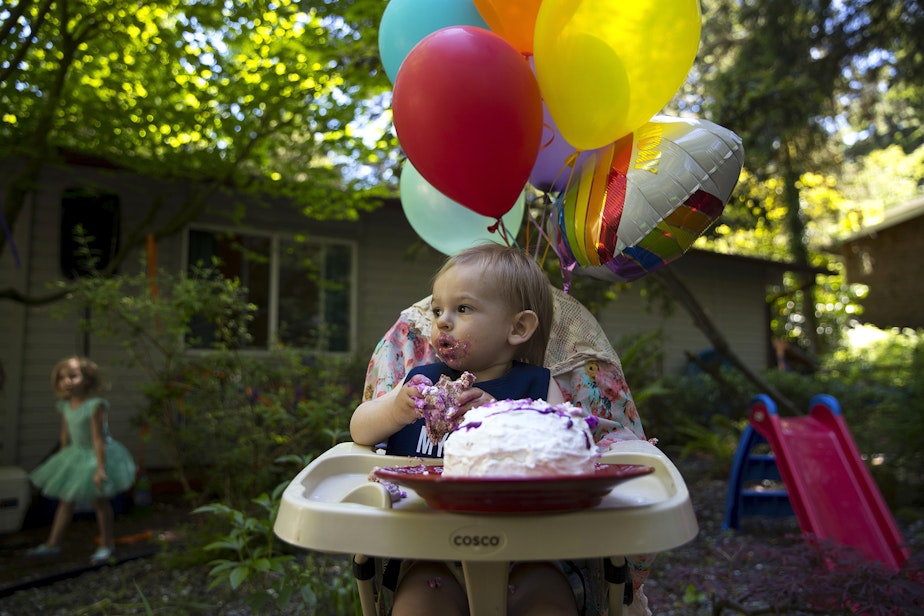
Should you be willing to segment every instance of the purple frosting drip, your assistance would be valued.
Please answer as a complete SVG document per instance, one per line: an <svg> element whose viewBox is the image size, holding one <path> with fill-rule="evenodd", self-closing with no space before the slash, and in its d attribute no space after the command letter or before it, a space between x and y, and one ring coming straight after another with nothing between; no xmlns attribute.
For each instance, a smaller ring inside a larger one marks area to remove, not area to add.
<svg viewBox="0 0 924 616"><path fill-rule="evenodd" d="M546 414L555 414L568 420L563 428L569 430L575 428L573 418L575 415L574 409L565 409L563 405L549 406L545 408L535 408L528 406L535 401L531 399L525 399L521 401L522 406L515 408L509 408L491 413L489 416L502 414L516 410L530 411L545 415ZM599 423L598 417L591 415L583 417L589 429L593 431ZM463 421L459 428L469 430L479 428L483 423L479 421L475 421L467 422ZM592 448L594 443L585 432L584 436L586 449Z"/></svg>

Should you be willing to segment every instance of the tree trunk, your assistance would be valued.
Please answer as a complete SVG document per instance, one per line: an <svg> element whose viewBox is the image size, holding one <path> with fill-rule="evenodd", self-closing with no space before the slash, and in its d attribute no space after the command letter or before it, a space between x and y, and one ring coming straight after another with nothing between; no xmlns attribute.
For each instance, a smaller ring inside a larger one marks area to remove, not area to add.
<svg viewBox="0 0 924 616"><path fill-rule="evenodd" d="M789 235L789 249L794 263L806 267L810 265L805 235L805 225L801 210L801 201L799 189L800 173L795 164L796 157L794 151L797 146L791 140L787 147L783 148L782 157L783 161L783 199L787 207L786 224ZM801 337L807 344L809 353L814 356L818 354L818 329L815 311L815 278L813 273L799 272L796 276L796 289L802 289L801 313L804 320Z"/></svg>
<svg viewBox="0 0 924 616"><path fill-rule="evenodd" d="M774 387L747 366L742 361L732 349L724 336L715 325L700 303L688 288L668 266L653 273L652 277L686 310L693 320L694 324L710 341L718 354L726 359L750 381L760 393L765 393L782 409L786 409L790 414L797 415L801 413L794 404Z"/></svg>

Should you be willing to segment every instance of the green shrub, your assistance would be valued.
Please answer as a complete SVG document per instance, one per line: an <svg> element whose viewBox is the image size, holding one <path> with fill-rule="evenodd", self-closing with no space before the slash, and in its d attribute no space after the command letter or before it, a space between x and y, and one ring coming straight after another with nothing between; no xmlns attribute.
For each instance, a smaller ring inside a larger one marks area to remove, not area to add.
<svg viewBox="0 0 924 616"><path fill-rule="evenodd" d="M95 318L83 324L90 332L119 341L128 364L142 369L147 379L140 385L147 402L139 418L164 444L189 497L197 502L218 499L195 510L212 515L209 523L197 524L181 559L173 558L178 567L212 559L213 585L226 584L241 593L257 614L298 602L309 613L357 614L358 600L350 568L338 560L291 550L272 533L283 487L310 459L347 438L351 410L358 404L367 361L278 348L270 353L252 354L239 352L249 342L248 325L254 307L246 304L246 291L237 281L223 278L214 266L179 278L163 272L158 273L156 291L142 266L140 274L82 278L74 289L72 306L89 306ZM207 352L188 350L194 334L192 324L207 321L215 334Z"/></svg>
<svg viewBox="0 0 924 616"><path fill-rule="evenodd" d="M273 608L281 612L295 602L308 614L360 614L360 604L349 561L345 558L331 558L309 552L301 563L295 555L287 552L272 531L285 484L280 484L271 495L263 494L253 500L250 509L240 510L218 503L200 507L193 512L215 515L229 530L201 549L216 556L211 562L211 588L224 584L243 594L246 601L253 611L260 614L270 613Z"/></svg>
<svg viewBox="0 0 924 616"><path fill-rule="evenodd" d="M278 460L301 455L317 455L334 445L349 438L348 427L352 409L357 405L362 377L356 364L345 359L315 357L297 352L280 350L267 357L251 357L229 352L217 352L205 357L194 357L181 362L176 376L163 387L148 393L156 401L155 409L173 408L176 416L172 436L183 466L191 475L202 480L208 492L227 504L236 505L272 488L292 470L280 467ZM151 413L151 421L157 421L158 413Z"/></svg>
<svg viewBox="0 0 924 616"><path fill-rule="evenodd" d="M761 376L803 413L809 412L809 400L816 394L825 393L837 398L848 426L860 452L882 464L870 468L891 505L924 505L924 389L924 340L918 332L894 332L878 344L859 350L842 350L823 359L820 368L813 376L767 369ZM627 380L634 393L656 386L657 394L636 399L647 436L659 439L659 446L679 453L704 455L716 461L718 471L727 468L749 415L751 398L759 393L751 382L733 368L723 367L716 377L705 373L671 376L660 375L648 365L637 371L623 356ZM657 344L657 340L648 338L644 342L650 349ZM619 345L629 349L634 348L631 342L622 341Z"/></svg>
<svg viewBox="0 0 924 616"><path fill-rule="evenodd" d="M348 437L349 414L358 402L366 361L279 348L270 353L241 353L249 341L248 326L254 307L246 302L246 291L237 280L224 279L215 265L181 277L159 271L155 287L142 266L138 274L82 278L74 290L70 308L89 307L94 317L83 324L90 332L120 342L127 365L139 367L146 376L140 387L148 402L138 418L159 439L190 497L202 498L193 487L201 485L205 496L218 496L225 505L239 506L262 492L268 492L285 477L276 460L294 455L317 454ZM208 351L189 351L189 342L194 338L193 325L206 321L216 333Z"/></svg>

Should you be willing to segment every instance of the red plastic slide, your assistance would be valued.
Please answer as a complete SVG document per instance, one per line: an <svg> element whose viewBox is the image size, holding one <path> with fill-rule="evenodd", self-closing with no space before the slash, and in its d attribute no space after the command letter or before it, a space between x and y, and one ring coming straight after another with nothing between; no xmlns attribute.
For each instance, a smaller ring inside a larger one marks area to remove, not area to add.
<svg viewBox="0 0 924 616"><path fill-rule="evenodd" d="M770 443L782 479L787 488L791 505L803 532L853 547L897 571L910 554L890 512L862 459L843 419L838 402L830 395L817 395L811 399L809 415L795 418L778 416L773 400L762 394L751 400L750 424Z"/></svg>

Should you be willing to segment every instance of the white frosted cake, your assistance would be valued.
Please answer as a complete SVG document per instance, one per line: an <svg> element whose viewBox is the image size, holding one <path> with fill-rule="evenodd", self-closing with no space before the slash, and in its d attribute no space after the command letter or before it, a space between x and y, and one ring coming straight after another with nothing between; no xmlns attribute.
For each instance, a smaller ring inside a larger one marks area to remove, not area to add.
<svg viewBox="0 0 924 616"><path fill-rule="evenodd" d="M580 475L593 472L599 453L591 432L597 420L581 408L568 404L550 405L544 401L524 399L499 401L467 411L461 424L445 441L443 475L462 477L514 477Z"/></svg>

